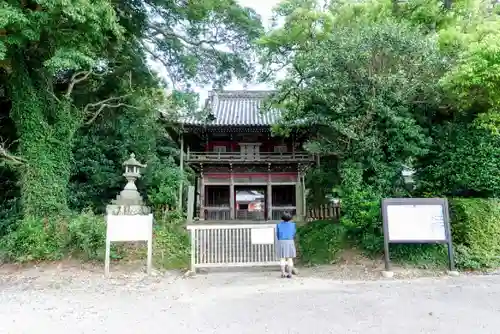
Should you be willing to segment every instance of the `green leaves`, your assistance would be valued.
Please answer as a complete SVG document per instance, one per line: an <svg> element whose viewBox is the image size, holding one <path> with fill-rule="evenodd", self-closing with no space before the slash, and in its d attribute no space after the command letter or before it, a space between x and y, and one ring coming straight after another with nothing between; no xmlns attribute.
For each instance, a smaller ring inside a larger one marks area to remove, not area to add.
<svg viewBox="0 0 500 334"><path fill-rule="evenodd" d="M299 44L290 59L290 70L287 78L278 83L279 91L274 100L276 105L286 108L285 120L292 122L298 119L325 126L320 130L319 139L323 153L330 152L340 157L356 157L367 163L367 168L375 168L374 162L380 159L395 159L402 162L411 156L424 153L427 141L413 114L414 105L418 101L433 101L438 93L436 81L444 70L445 65L434 40L405 25L388 21L367 26L354 23L346 26L339 26L327 37L310 40L308 48L301 49ZM272 54L276 44L274 40L268 50Z"/></svg>
<svg viewBox="0 0 500 334"><path fill-rule="evenodd" d="M51 73L56 74L63 69L64 70L76 70L84 68L91 68L96 65L96 60L92 57L86 53L73 49L69 49L61 48L57 49L54 55L44 63L45 66Z"/></svg>
<svg viewBox="0 0 500 334"><path fill-rule="evenodd" d="M221 85L227 83L235 76L240 79L247 79L251 77L252 69L250 62L254 57L253 41L259 37L263 30L259 17L253 10L239 6L235 0L208 0L204 1L190 1L179 3L168 1L147 1L148 8L144 7L140 9L144 14L145 19L143 23L145 28L142 34L142 44L147 53L154 59L162 63L167 71L170 79L176 87L189 88L191 83ZM158 13L156 17L147 17L150 12Z"/></svg>

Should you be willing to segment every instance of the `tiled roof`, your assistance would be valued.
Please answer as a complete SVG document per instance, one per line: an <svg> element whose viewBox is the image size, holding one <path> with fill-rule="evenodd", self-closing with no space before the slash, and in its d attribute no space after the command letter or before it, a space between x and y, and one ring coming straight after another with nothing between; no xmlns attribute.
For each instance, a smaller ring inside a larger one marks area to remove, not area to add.
<svg viewBox="0 0 500 334"><path fill-rule="evenodd" d="M230 126L269 126L278 123L280 113L276 110L263 110L263 101L272 91L241 91L210 92L205 105L205 110L202 114L181 119L181 123L188 125Z"/></svg>

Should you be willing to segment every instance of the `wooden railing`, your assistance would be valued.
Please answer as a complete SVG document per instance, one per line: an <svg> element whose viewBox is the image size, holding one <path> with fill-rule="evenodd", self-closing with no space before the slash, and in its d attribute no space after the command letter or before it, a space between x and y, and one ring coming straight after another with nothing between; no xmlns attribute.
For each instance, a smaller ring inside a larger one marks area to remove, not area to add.
<svg viewBox="0 0 500 334"><path fill-rule="evenodd" d="M259 154L251 155L245 155L238 152L188 152L186 157L187 161L194 162L213 162L236 161L234 162L261 161L279 162L288 161L314 161L314 156L305 152L273 153L275 152L260 152Z"/></svg>
<svg viewBox="0 0 500 334"><path fill-rule="evenodd" d="M242 210L238 209L237 211L236 209L236 219L238 220L253 221L263 221L265 220L265 216L263 211L254 211Z"/></svg>
<svg viewBox="0 0 500 334"><path fill-rule="evenodd" d="M216 221L222 221L231 220L230 208L228 207L205 207L204 210L204 218L205 220Z"/></svg>
<svg viewBox="0 0 500 334"><path fill-rule="evenodd" d="M271 209L271 219L274 220L281 220L281 218L285 212L286 212L294 216L296 215L296 207L294 206L282 206L284 207L273 206Z"/></svg>
<svg viewBox="0 0 500 334"><path fill-rule="evenodd" d="M340 205L337 203L329 203L313 208L309 208L307 212L307 218L306 216L307 221L322 220L329 219L337 221L340 219Z"/></svg>
<svg viewBox="0 0 500 334"><path fill-rule="evenodd" d="M338 221L340 218L340 205L335 203L329 203L314 208L310 208L307 210L306 221L323 220L329 220ZM230 207L204 207L204 219L211 221L227 221L231 220ZM246 220L250 221L261 220L267 220L264 216L264 212L248 212L248 210L236 210L235 218L238 220ZM296 215L296 207L277 207L273 206L271 209L271 220L280 220L284 212L287 212L293 215Z"/></svg>

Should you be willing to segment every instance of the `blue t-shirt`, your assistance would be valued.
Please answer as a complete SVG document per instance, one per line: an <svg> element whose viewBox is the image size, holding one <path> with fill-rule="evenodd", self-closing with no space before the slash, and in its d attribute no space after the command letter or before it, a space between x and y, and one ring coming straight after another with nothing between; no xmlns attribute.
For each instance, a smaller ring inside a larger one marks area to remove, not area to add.
<svg viewBox="0 0 500 334"><path fill-rule="evenodd" d="M295 236L296 232L296 226L295 222L289 221L290 222L281 221L281 222L277 224L276 231L278 241L279 240L293 240Z"/></svg>

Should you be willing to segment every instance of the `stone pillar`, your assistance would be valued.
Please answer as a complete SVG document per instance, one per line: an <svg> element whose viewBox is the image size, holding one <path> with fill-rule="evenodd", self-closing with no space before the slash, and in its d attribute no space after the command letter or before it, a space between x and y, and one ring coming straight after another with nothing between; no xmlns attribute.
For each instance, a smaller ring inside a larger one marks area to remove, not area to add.
<svg viewBox="0 0 500 334"><path fill-rule="evenodd" d="M188 189L187 209L187 222L188 224L193 222L194 217L195 197L195 187L193 186L189 186Z"/></svg>

